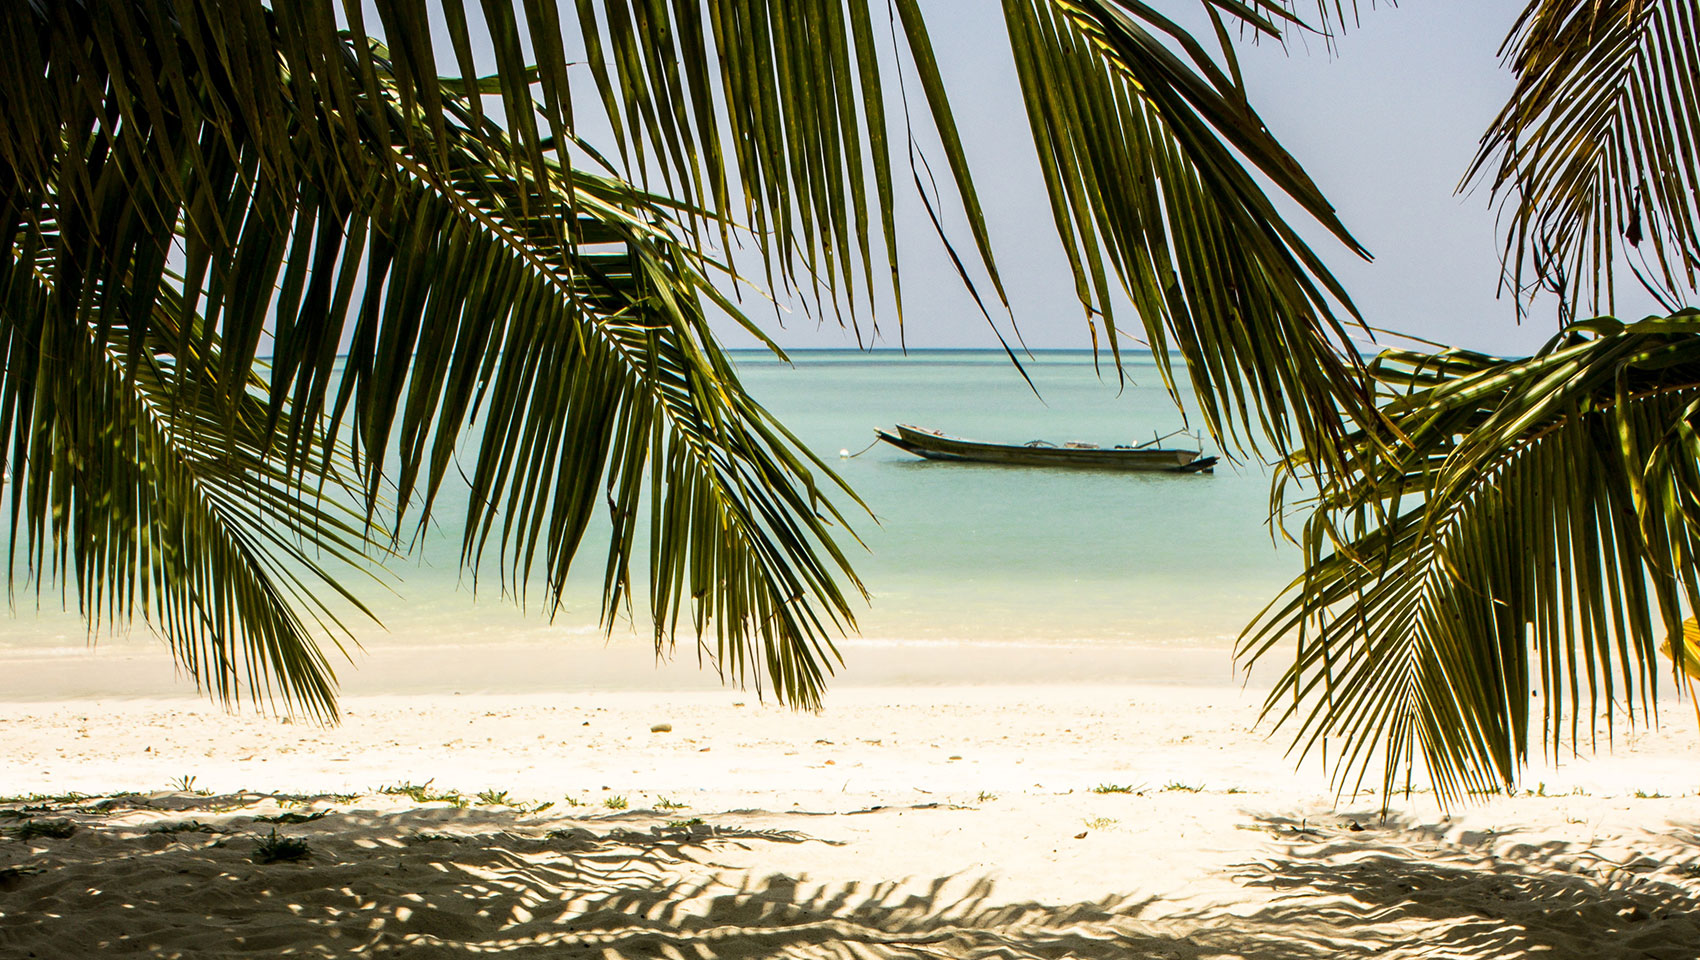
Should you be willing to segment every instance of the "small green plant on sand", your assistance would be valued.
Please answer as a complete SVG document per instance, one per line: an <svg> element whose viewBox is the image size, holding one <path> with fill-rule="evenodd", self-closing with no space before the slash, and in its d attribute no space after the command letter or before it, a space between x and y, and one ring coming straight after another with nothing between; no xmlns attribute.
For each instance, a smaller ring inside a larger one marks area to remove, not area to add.
<svg viewBox="0 0 1700 960"><path fill-rule="evenodd" d="M1635 791L1635 797L1639 799L1658 799L1667 798L1668 795L1656 790L1652 791L1641 790L1639 789Z"/></svg>
<svg viewBox="0 0 1700 960"><path fill-rule="evenodd" d="M687 819L671 820L666 823L666 829L676 831L683 830L687 831L696 826L706 825L700 816Z"/></svg>
<svg viewBox="0 0 1700 960"><path fill-rule="evenodd" d="M457 791L435 791L430 787L434 781L429 780L421 785L406 781L378 788L380 794L405 796L419 803L447 802L458 808L464 808L469 805L467 799Z"/></svg>
<svg viewBox="0 0 1700 960"><path fill-rule="evenodd" d="M34 793L28 794L0 796L0 804L65 804L74 803L89 799L89 795L82 792L72 791L60 794L42 794Z"/></svg>
<svg viewBox="0 0 1700 960"><path fill-rule="evenodd" d="M498 791L493 789L487 789L477 793L476 801L480 805L512 805L509 795L509 791L505 790Z"/></svg>
<svg viewBox="0 0 1700 960"><path fill-rule="evenodd" d="M168 785L173 789L179 792L192 792L197 778L195 775L183 775L169 781Z"/></svg>
<svg viewBox="0 0 1700 960"><path fill-rule="evenodd" d="M188 820L179 822L156 825L148 830L149 834L173 835L181 833L201 833L210 834L220 832L214 827L196 820Z"/></svg>
<svg viewBox="0 0 1700 960"><path fill-rule="evenodd" d="M1176 781L1172 781L1163 787L1164 792L1181 792L1198 793L1203 791L1203 785L1191 785Z"/></svg>
<svg viewBox="0 0 1700 960"><path fill-rule="evenodd" d="M325 817L332 811L326 810L320 810L305 814L291 811L272 816L260 816L255 819L261 822L284 824L297 824L311 822Z"/></svg>
<svg viewBox="0 0 1700 960"><path fill-rule="evenodd" d="M625 796L621 795L612 795L604 799L603 805L610 810L623 810L628 808L628 802Z"/></svg>
<svg viewBox="0 0 1700 960"><path fill-rule="evenodd" d="M1102 783L1092 789L1092 792L1098 794L1132 794L1136 792L1136 787L1133 785L1122 785L1107 783Z"/></svg>
<svg viewBox="0 0 1700 960"><path fill-rule="evenodd" d="M67 819L30 819L13 829L11 834L16 840L25 841L40 837L52 839L66 839L76 832L76 825Z"/></svg>
<svg viewBox="0 0 1700 960"><path fill-rule="evenodd" d="M661 810L673 810L686 809L689 805L684 803L675 801L663 795L658 801L656 805L656 809Z"/></svg>
<svg viewBox="0 0 1700 960"><path fill-rule="evenodd" d="M1083 821L1084 825L1089 829L1094 830L1107 830L1119 823L1115 818L1102 817L1087 819Z"/></svg>
<svg viewBox="0 0 1700 960"><path fill-rule="evenodd" d="M994 801L998 799L998 794L983 790L977 794L977 802L984 803Z"/></svg>
<svg viewBox="0 0 1700 960"><path fill-rule="evenodd" d="M279 836L274 827L268 836L259 838L252 858L255 863L264 864L302 860L311 855L308 843L303 839Z"/></svg>

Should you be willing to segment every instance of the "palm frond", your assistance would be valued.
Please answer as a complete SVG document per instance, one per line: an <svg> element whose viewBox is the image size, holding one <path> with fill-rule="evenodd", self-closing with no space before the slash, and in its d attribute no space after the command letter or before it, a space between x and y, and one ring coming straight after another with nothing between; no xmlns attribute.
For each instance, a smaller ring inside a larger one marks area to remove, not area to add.
<svg viewBox="0 0 1700 960"><path fill-rule="evenodd" d="M188 366L186 392L168 347L176 343L181 304L167 292L154 307L148 342L133 351L127 326L110 327L104 349L88 327L44 322L51 314L52 292L36 280L27 261L0 264L0 353L6 361L0 431L12 444L8 576L72 585L91 630L129 622L137 611L160 633L187 674L222 701L277 702L322 718L334 716L334 672L318 641L352 639L341 617L370 614L345 581L362 577L372 557L382 557L385 535L352 508L339 471L347 462L315 437L309 449L324 456L324 468L310 491L266 452L270 442L261 381L251 380L232 419L214 399L226 392L198 380L220 365L217 336L196 345L209 354Z"/></svg>
<svg viewBox="0 0 1700 960"><path fill-rule="evenodd" d="M466 471L474 482L463 547L470 564L495 544L516 587L540 572L555 606L591 516L604 498L615 521L606 561L605 619L629 596L640 509L651 510L650 593L658 649L685 616L729 679L766 678L780 698L812 704L836 656L828 633L852 621L844 584L861 589L835 540L845 519L824 495L843 484L744 393L706 327L704 300L734 310L710 281L723 267L685 242L701 211L559 158L595 155L562 123L541 139L529 112L565 108L546 50L534 69L499 53L507 126L483 114L478 95L488 83L436 80L425 33L410 4L378 2L395 47L365 40L355 4L343 7L356 30L335 32L333 4L306 2L275 13L258 3L72 4L0 10L0 34L20 43L19 69L0 73L4 98L38 105L0 132L0 227L14 277L30 278L40 290L13 319L27 344L44 331L112 361L133 393L146 356L160 357L161 407L196 418L181 434L218 440L250 424L253 397L264 397L252 470L313 490L316 477L340 477L356 488L358 516L403 536L407 523L423 524L473 425L484 431ZM57 409L30 405L41 381L9 364L0 381L10 460L28 480L11 509L63 550L77 533L45 524L46 492L70 480L42 443L66 428ZM210 621L221 643L262 636L239 609ZM91 545L94 571L116 570L127 544L116 536ZM291 527L319 547L325 527L299 503ZM347 441L350 465L336 469L323 437ZM95 577L78 582L83 598L103 588Z"/></svg>
<svg viewBox="0 0 1700 960"><path fill-rule="evenodd" d="M1136 0L1010 0L1003 5L1039 160L1086 319L1119 361L1123 334L1111 312L1118 288L1130 298L1172 389L1176 389L1166 350L1182 351L1213 435L1246 450L1265 437L1282 453L1303 441L1318 450L1337 432L1339 409L1366 414L1335 303L1351 308L1343 290L1259 188L1246 161L1356 253L1363 252L1297 163L1279 146L1247 103L1222 16L1269 36L1307 27L1282 0L1212 1L1225 65L1162 13ZM897 261L891 203L893 162L876 29L865 0L812 0L782 3L715 0L704 8L615 0L597 12L582 2L580 20L589 60L627 163L691 203L727 213L729 183L746 185L738 215L773 242L763 248L770 281L784 250L805 254L776 268L786 287L824 280L835 290L849 290L854 323L853 279L872 289L877 254L870 239L877 221L895 284ZM1000 300L1003 292L984 217L930 38L936 25L915 0L893 0L891 33L900 39L932 122L984 270ZM1321 31L1341 28L1351 5L1320 3L1313 17Z"/></svg>
<svg viewBox="0 0 1700 960"><path fill-rule="evenodd" d="M1342 747L1332 760L1341 789L1353 789L1378 765L1384 792L1408 788L1425 773L1445 803L1515 782L1536 729L1553 752L1612 731L1614 709L1645 721L1653 708L1658 642L1681 631L1682 612L1700 598L1700 364L1700 311L1626 324L1607 317L1575 325L1533 358L1501 360L1460 351L1382 354L1370 368L1400 441L1386 458L1361 434L1349 445L1356 477L1322 490L1303 535L1307 569L1243 635L1239 656L1249 664L1294 641L1295 658L1266 702L1266 714L1291 727L1301 756L1337 737ZM1532 691L1539 695L1540 718L1531 715Z"/></svg>
<svg viewBox="0 0 1700 960"><path fill-rule="evenodd" d="M1484 136L1466 182L1487 182L1501 208L1507 271L1515 293L1543 287L1560 294L1564 316L1612 311L1620 255L1630 255L1632 268L1647 288L1673 307L1690 300L1700 262L1700 101L1695 96L1695 78L1700 75L1700 3L1695 0L1531 0L1501 50L1518 77L1516 90Z"/></svg>
<svg viewBox="0 0 1700 960"><path fill-rule="evenodd" d="M1038 147L1057 226L1074 271L1077 295L1091 315L1102 314L1108 346L1120 358L1110 270L1132 303L1171 390L1176 387L1167 352L1179 350L1212 434L1256 448L1259 435L1285 453L1301 441L1315 452L1327 449L1338 432L1339 409L1359 418L1368 414L1342 324L1332 313L1331 300L1350 306L1345 292L1280 215L1238 159L1241 155L1351 248L1362 253L1313 183L1274 140L1247 102L1237 79L1220 69L1197 42L1148 7L1108 0L1055 4L1042 0L1006 0L1004 6L1035 143ZM1179 55L1158 34L1179 45Z"/></svg>

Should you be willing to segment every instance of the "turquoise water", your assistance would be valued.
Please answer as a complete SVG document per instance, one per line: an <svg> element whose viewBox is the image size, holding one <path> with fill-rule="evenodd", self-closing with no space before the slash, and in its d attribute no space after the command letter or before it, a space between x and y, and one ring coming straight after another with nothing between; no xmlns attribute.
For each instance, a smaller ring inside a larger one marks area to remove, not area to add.
<svg viewBox="0 0 1700 960"><path fill-rule="evenodd" d="M948 464L922 461L882 443L850 459L838 455L867 448L875 428L905 422L990 441L1078 440L1107 444L1139 441L1182 425L1149 358L1128 363L1132 383L1119 388L1113 375L1095 376L1090 353L1044 352L1025 364L1040 393L1036 396L1001 352L918 351L910 353L800 352L789 366L765 354L737 353L741 375L751 392L844 476L874 512L854 524L867 549L848 547L873 599L858 615L862 638L872 641L1100 642L1223 645L1297 572L1297 551L1275 546L1265 524L1269 483L1262 468L1221 465L1214 475L1165 475ZM602 546L594 529L576 568L584 575L568 592L568 607L551 622L535 608L524 612L501 596L497 576L487 571L476 602L456 559L464 496L451 491L439 505L439 528L415 558L396 566L393 591L366 591L387 629L364 625L355 632L363 645L455 644L601 637L596 621ZM84 646L85 635L74 615L33 612L32 596L20 595L20 615L0 623L1 644L16 647Z"/></svg>
<svg viewBox="0 0 1700 960"><path fill-rule="evenodd" d="M1127 365L1132 382L1120 388L1111 372L1098 379L1089 352L1043 353L1024 365L1038 390L1037 397L1001 352L976 352L913 352L908 357L827 352L798 355L794 367L751 356L740 367L749 389L813 448L829 458L880 520L858 528L870 550L857 565L874 598L861 623L867 638L1226 642L1298 571L1296 550L1277 550L1267 530L1268 480L1263 469L1220 465L1214 475L1174 475L926 462L883 443L852 459L833 459L839 450L862 451L875 428L903 422L988 441L1077 440L1104 444L1138 442L1183 425L1150 359Z"/></svg>

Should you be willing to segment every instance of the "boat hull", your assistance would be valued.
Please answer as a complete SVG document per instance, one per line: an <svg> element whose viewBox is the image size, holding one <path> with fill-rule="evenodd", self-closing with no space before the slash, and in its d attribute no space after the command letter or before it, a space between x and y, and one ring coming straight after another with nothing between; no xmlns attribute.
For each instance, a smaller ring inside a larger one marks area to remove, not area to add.
<svg viewBox="0 0 1700 960"><path fill-rule="evenodd" d="M1200 451L1152 448L1025 445L994 444L952 437L900 424L895 434L882 430L875 430L879 439L918 456L934 460L972 462L1011 465L1190 473L1211 472L1218 458L1201 456Z"/></svg>

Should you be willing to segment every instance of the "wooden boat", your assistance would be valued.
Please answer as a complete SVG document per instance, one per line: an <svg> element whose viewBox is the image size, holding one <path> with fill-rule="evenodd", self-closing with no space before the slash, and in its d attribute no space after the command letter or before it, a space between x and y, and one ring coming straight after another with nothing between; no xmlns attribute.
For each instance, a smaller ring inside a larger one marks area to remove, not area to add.
<svg viewBox="0 0 1700 960"><path fill-rule="evenodd" d="M876 429L877 438L926 459L1032 466L1070 467L1188 473L1210 473L1219 459L1214 456L1202 456L1200 450L1159 448L1155 444L1168 437L1158 438L1145 444L1107 447L1080 443L1053 444L1039 439L1022 445L989 443L948 436L940 432L899 424L895 434Z"/></svg>

